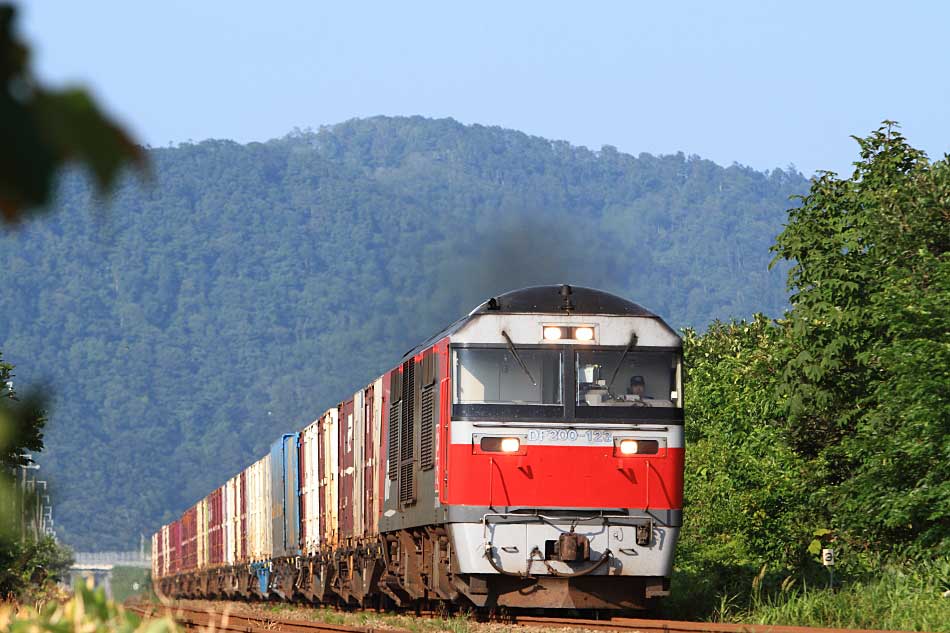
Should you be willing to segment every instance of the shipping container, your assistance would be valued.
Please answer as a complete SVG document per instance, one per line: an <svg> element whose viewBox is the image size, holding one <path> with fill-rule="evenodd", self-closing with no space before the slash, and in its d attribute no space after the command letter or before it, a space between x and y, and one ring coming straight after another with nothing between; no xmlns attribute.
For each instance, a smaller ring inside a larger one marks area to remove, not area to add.
<svg viewBox="0 0 950 633"><path fill-rule="evenodd" d="M160 539L161 532L160 531L153 534L151 538L151 556L150 560L151 566L151 575L153 579L161 577L160 570L160 552L158 544Z"/></svg>
<svg viewBox="0 0 950 633"><path fill-rule="evenodd" d="M354 422L354 409L356 404L355 399L342 403L339 407L339 422L337 426L337 453L339 457L339 466L337 470L338 502L337 511L340 542L346 542L354 536L354 512L356 503L354 449Z"/></svg>
<svg viewBox="0 0 950 633"><path fill-rule="evenodd" d="M248 560L253 562L268 560L272 557L273 542L272 537L273 529L271 513L272 503L271 498L271 455L268 454L247 469L247 534Z"/></svg>
<svg viewBox="0 0 950 633"><path fill-rule="evenodd" d="M196 568L200 570L207 569L208 565L209 527L208 500L207 497L197 502L196 507Z"/></svg>
<svg viewBox="0 0 950 633"><path fill-rule="evenodd" d="M358 459L357 464L362 464L362 474L363 484L361 497L363 508L363 515L361 536L375 536L378 532L378 518L381 507L380 487L382 483L381 457L384 453L380 447L383 400L383 382L381 378L366 389L363 400L363 425L362 460Z"/></svg>
<svg viewBox="0 0 950 633"><path fill-rule="evenodd" d="M240 486L239 493L240 503L239 507L240 523L240 527L238 543L238 560L244 562L248 560L249 554L248 542L247 538L248 532L247 497L248 499L247 474L246 470L240 474Z"/></svg>
<svg viewBox="0 0 950 633"><path fill-rule="evenodd" d="M221 509L222 515L221 519L222 545L221 562L225 565L230 565L234 563L233 550L233 540L234 542L233 527L229 505L231 503L230 496L232 492L230 485L230 479L221 488Z"/></svg>
<svg viewBox="0 0 950 633"><path fill-rule="evenodd" d="M224 527L223 496L224 486L212 492L208 498L208 513L209 517L208 524L208 563L209 567L217 567L222 565L224 561Z"/></svg>
<svg viewBox="0 0 950 633"><path fill-rule="evenodd" d="M290 433L282 436L271 448L271 510L273 542L272 556L297 556L300 552L299 539L298 492L298 454L297 445L299 433Z"/></svg>
<svg viewBox="0 0 950 633"><path fill-rule="evenodd" d="M224 504L225 512L224 522L225 526L225 553L224 562L230 566L242 560L240 549L241 519L241 475L230 478L225 486Z"/></svg>
<svg viewBox="0 0 950 633"><path fill-rule="evenodd" d="M198 507L197 505L190 508L184 512L180 520L181 530L180 539L179 572L186 571L194 571L197 567L197 554L198 538L197 531L198 527L197 523L198 519Z"/></svg>
<svg viewBox="0 0 950 633"><path fill-rule="evenodd" d="M300 498L300 540L303 552L308 555L317 552L320 547L320 535L319 512L320 507L319 486L321 474L319 462L320 418L303 429L300 434L299 446Z"/></svg>
<svg viewBox="0 0 950 633"><path fill-rule="evenodd" d="M338 540L338 474L339 470L338 447L338 408L332 408L321 419L320 426L319 451L320 479L319 484L320 494L319 521L321 534L320 538L322 549L336 547Z"/></svg>
<svg viewBox="0 0 950 633"><path fill-rule="evenodd" d="M161 575L166 576L171 574L170 528L170 525L166 525L162 527L161 538L162 557L161 562Z"/></svg>
<svg viewBox="0 0 950 633"><path fill-rule="evenodd" d="M358 539L363 537L365 533L365 498L363 468L366 457L365 410L366 390L361 390L354 394L353 407L353 422L350 432L353 436L352 447L353 462L352 485L352 537Z"/></svg>
<svg viewBox="0 0 950 633"><path fill-rule="evenodd" d="M170 549L169 570L170 574L177 574L184 570L183 562L182 527L181 519L173 522L170 527L169 536Z"/></svg>

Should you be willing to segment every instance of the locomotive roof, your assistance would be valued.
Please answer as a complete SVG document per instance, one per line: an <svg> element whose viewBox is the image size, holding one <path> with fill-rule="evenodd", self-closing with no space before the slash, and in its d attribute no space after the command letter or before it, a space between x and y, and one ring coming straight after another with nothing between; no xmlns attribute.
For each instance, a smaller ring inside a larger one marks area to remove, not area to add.
<svg viewBox="0 0 950 633"><path fill-rule="evenodd" d="M400 362L403 362L445 337L457 331L472 318L486 314L562 313L566 315L602 315L631 316L660 319L660 317L638 304L604 291L586 287L561 284L555 285L533 286L511 291L490 298L478 306L467 315L461 318L406 353Z"/></svg>
<svg viewBox="0 0 950 633"><path fill-rule="evenodd" d="M469 316L494 312L509 313L559 313L585 315L606 315L652 317L656 318L656 315L640 305L605 291L581 286L564 285L534 286L508 292L491 298L474 309Z"/></svg>

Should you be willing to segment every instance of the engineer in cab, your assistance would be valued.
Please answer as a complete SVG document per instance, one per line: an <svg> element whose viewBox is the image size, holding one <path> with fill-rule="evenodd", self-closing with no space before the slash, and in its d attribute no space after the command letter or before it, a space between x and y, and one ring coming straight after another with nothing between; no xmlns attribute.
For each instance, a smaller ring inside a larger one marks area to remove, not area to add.
<svg viewBox="0 0 950 633"><path fill-rule="evenodd" d="M640 375L635 375L630 378L628 389L624 397L624 401L633 406L656 406L671 407L674 405L671 400L656 398L646 395L646 383L644 377Z"/></svg>

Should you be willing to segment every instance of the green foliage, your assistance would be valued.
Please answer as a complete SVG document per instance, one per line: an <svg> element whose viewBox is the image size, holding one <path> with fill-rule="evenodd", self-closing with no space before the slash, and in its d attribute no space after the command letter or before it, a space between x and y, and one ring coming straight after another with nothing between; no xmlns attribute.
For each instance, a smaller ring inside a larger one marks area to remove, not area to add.
<svg viewBox="0 0 950 633"><path fill-rule="evenodd" d="M47 583L54 583L61 579L71 563L71 553L48 536L33 541L30 530L23 530L23 523L36 507L37 497L17 490L14 475L20 467L29 465L34 459L27 457L26 451L38 452L43 449L43 429L46 421L42 398L34 393L21 401L12 386L13 365L3 362L0 355L0 511L0 596L14 595L21 597L36 591L42 591Z"/></svg>
<svg viewBox="0 0 950 633"><path fill-rule="evenodd" d="M78 89L54 91L43 88L32 75L29 64L30 54L28 46L17 39L14 33L15 9L9 4L0 4L0 214L8 222L18 221L27 209L48 204L55 182L55 174L67 161L76 161L89 169L101 190L106 190L113 184L122 167L129 163L141 163L144 157L141 151L119 127L103 115L88 94Z"/></svg>
<svg viewBox="0 0 950 633"><path fill-rule="evenodd" d="M69 569L73 562L72 552L49 536L44 536L39 541L12 539L0 536L0 596L14 596L23 601L29 601L32 595L43 592L48 584L54 584L67 579Z"/></svg>
<svg viewBox="0 0 950 633"><path fill-rule="evenodd" d="M776 375L785 361L785 326L775 324L762 315L756 315L751 322L713 323L703 335L687 329L684 338L687 377L685 397L689 405L689 423L686 430L688 449L684 482L685 524L680 544L680 562L688 567L713 564L734 566L767 564L781 568L798 568L805 560L818 516L808 507L808 464L781 439L781 409L775 402Z"/></svg>
<svg viewBox="0 0 950 633"><path fill-rule="evenodd" d="M465 126L450 120L382 117L351 122L264 143L205 142L149 151L155 187L125 181L112 195L108 215L81 177L64 178L55 213L0 239L0 350L31 372L18 378L25 386L45 377L55 390L43 467L60 484L56 515L60 537L80 549L127 549L259 456L279 433L299 428L395 363L402 353L491 295L528 284L570 282L613 290L665 315L675 327L759 311L778 315L787 306L782 271L768 272L769 246L781 227L789 194L805 192L807 182L798 174L777 170L765 174L738 166L724 168L695 157L597 152L497 128Z"/></svg>
<svg viewBox="0 0 950 633"><path fill-rule="evenodd" d="M848 532L855 546L887 547L897 542L950 550L950 429L950 162L930 163L923 153L911 147L889 122L865 139L858 139L862 156L851 179L843 180L828 172L821 176L791 215L774 248L778 255L793 262L789 277L793 308L788 317L789 345L792 355L782 371L779 392L787 405L785 434L795 451L811 460L816 473L817 499L840 517L837 527Z"/></svg>
<svg viewBox="0 0 950 633"><path fill-rule="evenodd" d="M45 399L38 391L31 392L23 399L18 398L12 386L13 365L2 362L2 353L0 353L0 477L17 467L28 465L32 460L26 456L28 451L39 452L43 450L43 431L46 422Z"/></svg>
<svg viewBox="0 0 950 633"><path fill-rule="evenodd" d="M73 597L64 603L50 602L40 609L23 608L16 612L11 606L0 607L0 633L176 633L180 630L170 616L143 620L117 603L107 600L103 590L93 590L78 583Z"/></svg>
<svg viewBox="0 0 950 633"><path fill-rule="evenodd" d="M683 528L671 606L696 616L756 622L880 628L946 629L948 601L938 596L947 589L950 546L950 256L950 166L946 160L931 164L887 124L860 142L862 153L853 178L844 181L827 172L816 179L777 241L776 253L791 260L792 307L779 322L757 315L750 322L713 323L704 334L686 330L688 441ZM839 593L821 590L828 580L817 560L822 547L834 547L838 561L836 572L845 585Z"/></svg>

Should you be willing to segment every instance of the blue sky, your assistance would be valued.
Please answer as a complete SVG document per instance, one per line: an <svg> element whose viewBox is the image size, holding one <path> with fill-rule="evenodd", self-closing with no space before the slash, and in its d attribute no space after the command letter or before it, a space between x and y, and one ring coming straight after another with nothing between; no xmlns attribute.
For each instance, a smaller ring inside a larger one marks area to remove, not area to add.
<svg viewBox="0 0 950 633"><path fill-rule="evenodd" d="M950 84L948 80L950 4L938 2L512 2L257 2L206 0L148 2L35 0L21 3L20 31L33 45L38 76L51 85L82 84L90 88L111 114L127 125L142 143L158 146L189 140L228 138L244 142L282 136L294 128L314 128L355 117L416 114L505 127L596 148L609 143L628 153L694 153L726 165L736 162L762 169L795 165L807 175L820 168L846 173L857 154L851 134L864 135L885 118L898 120L912 143L937 158L950 148Z"/></svg>

